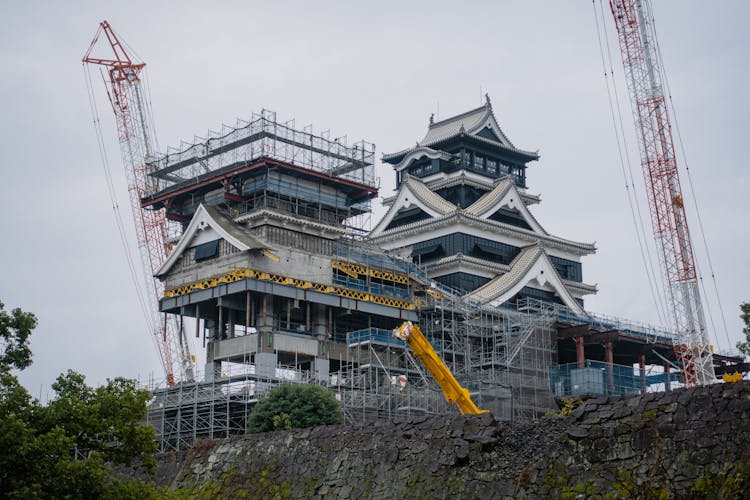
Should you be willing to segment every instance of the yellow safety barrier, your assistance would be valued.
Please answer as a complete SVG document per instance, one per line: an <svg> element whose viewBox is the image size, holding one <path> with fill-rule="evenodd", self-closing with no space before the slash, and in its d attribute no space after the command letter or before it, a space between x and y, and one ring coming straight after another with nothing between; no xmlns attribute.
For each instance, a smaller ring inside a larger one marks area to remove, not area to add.
<svg viewBox="0 0 750 500"><path fill-rule="evenodd" d="M411 282L408 276L398 274L386 271L371 268L343 261L332 261L332 268L336 269L344 273L353 278L357 279L361 276L368 276L390 282L408 285Z"/></svg>
<svg viewBox="0 0 750 500"><path fill-rule="evenodd" d="M197 281L186 285L164 291L164 298L171 298L187 294L196 291L215 287L221 284L227 284L247 278L251 278L261 281L270 281L278 284L292 286L302 289L312 289L324 293L334 294L342 297L410 310L417 308L414 303L406 300L372 294L368 292L330 285L311 282L306 280L278 275L246 268L236 268L220 276Z"/></svg>

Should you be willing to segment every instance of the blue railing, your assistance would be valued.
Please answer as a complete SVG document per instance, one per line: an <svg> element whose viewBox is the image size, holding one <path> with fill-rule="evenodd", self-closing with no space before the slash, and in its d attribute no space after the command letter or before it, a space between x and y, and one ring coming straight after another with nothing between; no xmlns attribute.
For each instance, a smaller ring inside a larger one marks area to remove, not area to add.
<svg viewBox="0 0 750 500"><path fill-rule="evenodd" d="M621 396L629 394L638 394L645 391L649 385L667 382L667 375L663 373L649 375L632 366L614 364L610 365L604 362L590 360L586 360L583 367L579 367L577 363L572 363L549 367L550 391L556 396L560 397L583 396ZM670 381L679 382L679 373L670 373L669 377Z"/></svg>
<svg viewBox="0 0 750 500"><path fill-rule="evenodd" d="M347 342L349 346L366 342L403 347L404 343L392 336L392 330L377 328L369 328L350 332L347 333Z"/></svg>

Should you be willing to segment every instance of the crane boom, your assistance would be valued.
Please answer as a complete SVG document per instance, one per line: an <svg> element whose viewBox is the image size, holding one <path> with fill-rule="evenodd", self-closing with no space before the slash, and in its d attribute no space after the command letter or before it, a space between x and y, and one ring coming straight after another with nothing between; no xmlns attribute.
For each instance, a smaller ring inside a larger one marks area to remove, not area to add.
<svg viewBox="0 0 750 500"><path fill-rule="evenodd" d="M106 20L100 23L98 30L83 59L84 63L105 67L108 75L105 81L108 96L115 116L121 152L126 174L130 201L143 268L144 289L147 299L149 327L156 343L169 385L175 385L174 361L173 354L180 353L179 366L183 371L182 376L193 379L193 358L190 354L183 331L178 331L175 321L160 321L158 300L163 294L163 283L153 277L156 270L163 264L167 257L168 224L163 209L158 211L142 209L140 199L161 187L148 175L147 162L154 154L153 127L149 126L150 112L141 84L145 63L134 61ZM111 50L111 58L92 57L92 53L103 33Z"/></svg>
<svg viewBox="0 0 750 500"><path fill-rule="evenodd" d="M480 410L472 400L468 390L460 385L451 372L435 351L418 326L409 321L407 321L393 331L393 336L407 343L415 354L430 372L441 388L445 397L448 402L455 402L462 414L475 414L486 413L488 410Z"/></svg>
<svg viewBox="0 0 750 500"><path fill-rule="evenodd" d="M712 383L715 377L712 357L698 285L694 252L686 217L667 105L662 85L661 68L656 45L656 36L648 0L610 0L610 7L615 23L637 131L641 162L655 239L657 244L671 317L676 333L675 352L684 382L688 386Z"/></svg>

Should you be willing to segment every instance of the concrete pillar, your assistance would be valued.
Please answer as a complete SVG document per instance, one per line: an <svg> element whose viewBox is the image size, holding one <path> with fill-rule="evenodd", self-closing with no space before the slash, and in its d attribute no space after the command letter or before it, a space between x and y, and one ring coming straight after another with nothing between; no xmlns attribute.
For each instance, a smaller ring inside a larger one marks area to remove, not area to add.
<svg viewBox="0 0 750 500"><path fill-rule="evenodd" d="M665 385L665 391L671 391L671 387L670 370L671 367L669 363L664 363Z"/></svg>
<svg viewBox="0 0 750 500"><path fill-rule="evenodd" d="M215 339L218 334L218 328L216 322L209 320L208 319L207 324L210 333L210 337L206 350L206 362L204 372L204 380L208 382L219 379L221 375L221 361L214 361L214 351L216 343Z"/></svg>
<svg viewBox="0 0 750 500"><path fill-rule="evenodd" d="M228 318L227 325L225 332L222 338L233 338L235 335L235 310L231 309L227 309L227 314Z"/></svg>
<svg viewBox="0 0 750 500"><path fill-rule="evenodd" d="M261 309L257 318L257 327L260 333L271 333L273 329L273 319L274 315L273 304L273 297L265 293L261 298Z"/></svg>
<svg viewBox="0 0 750 500"><path fill-rule="evenodd" d="M576 359L578 368L585 368L585 355L584 340L583 336L579 336L574 338L576 345Z"/></svg>
<svg viewBox="0 0 750 500"><path fill-rule="evenodd" d="M217 339L222 339L225 335L225 329L224 308L219 301L218 310L218 323L216 331L214 331L214 335L210 338Z"/></svg>
<svg viewBox="0 0 750 500"><path fill-rule="evenodd" d="M641 381L641 392L644 393L646 392L647 384L647 380L645 367L646 361L645 363L646 357L645 353L641 353L639 356L639 370Z"/></svg>
<svg viewBox="0 0 750 500"><path fill-rule="evenodd" d="M313 304L313 309L312 313L313 317L313 334L320 342L326 339L328 328L327 321L326 306L319 304Z"/></svg>
<svg viewBox="0 0 750 500"><path fill-rule="evenodd" d="M615 389L614 384L613 342L608 340L604 345L605 349L605 362L607 363L608 381L608 385L610 393L613 394Z"/></svg>

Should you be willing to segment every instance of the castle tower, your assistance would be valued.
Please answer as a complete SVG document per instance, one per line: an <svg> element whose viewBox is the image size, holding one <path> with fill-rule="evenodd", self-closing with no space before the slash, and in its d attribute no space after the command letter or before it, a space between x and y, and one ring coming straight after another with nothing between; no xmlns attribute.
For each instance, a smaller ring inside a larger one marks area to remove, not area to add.
<svg viewBox="0 0 750 500"><path fill-rule="evenodd" d="M273 113L265 111L249 120L156 158L150 175L169 183L168 187L141 200L145 208L165 209L168 218L181 226L168 259L155 275L165 282L165 294L161 301L161 311L176 318L182 326L184 318L195 319L195 335L206 350L205 381L218 380L242 369L275 384L285 377L308 377L325 383L348 359L347 334L369 328L390 330L405 319L415 320L411 281L403 273L403 266L358 244L351 233L358 217L369 214L369 201L378 194L373 175L374 145L362 142L349 146L345 137L333 139L294 128L292 123L277 122Z"/></svg>
<svg viewBox="0 0 750 500"><path fill-rule="evenodd" d="M529 206L540 202L540 197L527 193L526 172L529 163L540 159L538 154L515 147L498 125L488 96L485 105L438 122L431 118L426 135L413 147L383 156L383 160L393 166L397 176L397 193L383 201L390 208L368 237L373 243L420 264L431 278L460 292L467 299L491 306L515 303L519 298L529 297L564 305L576 312L583 312L583 296L596 292L596 287L583 282L581 257L596 252L593 244L572 241L548 233L531 213Z"/></svg>

